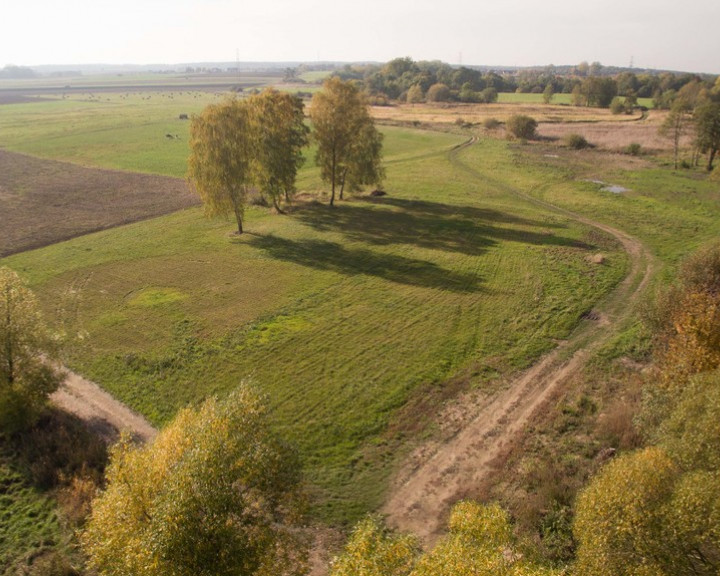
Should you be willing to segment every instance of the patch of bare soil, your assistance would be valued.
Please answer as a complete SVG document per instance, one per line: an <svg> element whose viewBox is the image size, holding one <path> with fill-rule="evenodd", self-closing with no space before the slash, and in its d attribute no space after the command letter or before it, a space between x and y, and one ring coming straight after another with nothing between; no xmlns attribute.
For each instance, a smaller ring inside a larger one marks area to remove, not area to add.
<svg viewBox="0 0 720 576"><path fill-rule="evenodd" d="M157 435L157 430L144 418L113 397L94 383L72 372L65 369L66 377L62 385L51 397L51 401L60 408L77 416L85 422L91 430L95 432L108 443L116 442L121 432L128 432L136 441L144 443L152 440Z"/></svg>
<svg viewBox="0 0 720 576"><path fill-rule="evenodd" d="M595 311L571 337L530 369L510 379L499 392L491 396L477 394L464 396L439 416L438 423L454 421L454 433L443 441L429 443L414 452L399 472L383 509L390 525L398 529L415 533L427 545L431 545L441 533L449 507L489 478L495 470L495 463L538 414L556 390L582 371L591 353L606 341L615 326L629 314L633 303L644 290L653 272L652 259L640 242L622 231L556 207L516 191L519 196L613 235L621 242L631 261L630 273L599 310Z"/></svg>
<svg viewBox="0 0 720 576"><path fill-rule="evenodd" d="M198 204L199 200L189 189L185 181L169 177L87 168L67 163L40 159L0 149L0 222L2 230L0 237L0 257L26 250L41 247L84 234L166 214Z"/></svg>

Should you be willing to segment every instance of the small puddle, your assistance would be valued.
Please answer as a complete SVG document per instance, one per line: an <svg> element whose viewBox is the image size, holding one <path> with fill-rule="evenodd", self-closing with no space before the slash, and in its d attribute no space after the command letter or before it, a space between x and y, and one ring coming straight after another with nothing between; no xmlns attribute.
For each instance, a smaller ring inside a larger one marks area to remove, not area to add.
<svg viewBox="0 0 720 576"><path fill-rule="evenodd" d="M608 184L600 180L587 179L583 181L592 183L601 186L600 190L617 194L628 192L632 191L620 185Z"/></svg>

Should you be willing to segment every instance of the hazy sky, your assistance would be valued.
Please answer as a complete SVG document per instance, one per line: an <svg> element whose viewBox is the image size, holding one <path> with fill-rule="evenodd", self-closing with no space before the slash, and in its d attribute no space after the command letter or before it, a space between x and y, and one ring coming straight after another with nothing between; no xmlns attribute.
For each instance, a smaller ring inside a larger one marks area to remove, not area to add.
<svg viewBox="0 0 720 576"><path fill-rule="evenodd" d="M521 65L574 64L584 60L613 65L642 67L720 73L720 0L423 0L362 0L350 3L339 0L63 0L0 0L0 66L15 65L106 63L163 64L209 61L247 61L383 61L406 55L416 60L437 59L453 64Z"/></svg>

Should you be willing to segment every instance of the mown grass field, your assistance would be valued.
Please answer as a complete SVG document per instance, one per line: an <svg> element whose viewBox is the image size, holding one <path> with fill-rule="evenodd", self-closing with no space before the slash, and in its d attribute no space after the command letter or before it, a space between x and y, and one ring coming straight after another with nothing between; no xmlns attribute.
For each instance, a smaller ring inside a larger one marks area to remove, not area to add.
<svg viewBox="0 0 720 576"><path fill-rule="evenodd" d="M308 198L285 217L257 207L249 211L246 237L231 237L232 223L204 219L200 208L88 236L3 260L27 278L50 314L58 308L79 309L79 324L88 338L70 351L72 366L100 383L159 425L168 421L179 407L231 389L246 378L268 395L279 432L299 447L320 517L336 522L349 522L381 503L387 479L408 443L424 432L443 399L468 386L485 386L497 376L524 367L563 338L623 275L627 261L612 238L521 200L513 193L517 185L543 186L547 173L516 179L514 152L503 142L488 140L464 150L450 151L466 138L457 135L386 128L387 198L376 200L354 198L333 210ZM143 113L143 102L57 103L71 108L131 105L123 117L84 119L82 111L70 119L78 129L66 132L60 112L52 122L55 137L14 133L13 148L97 165L181 175L185 156L175 147L160 159L149 142L158 131L157 118L176 105L167 121L189 106L166 101L157 107L151 102ZM302 191L321 189L317 170L308 164L298 180ZM91 146L83 145L91 125L102 126ZM604 265L591 264L591 256L604 253Z"/></svg>
<svg viewBox="0 0 720 576"><path fill-rule="evenodd" d="M167 422L178 408L213 394L223 394L247 378L268 395L279 432L299 447L320 518L347 523L380 504L389 474L409 445L423 435L442 401L465 387L494 385L495 378L526 366L568 334L623 275L628 261L612 238L518 197L523 192L611 224L641 238L663 262L671 265L694 247L718 235L718 183L695 171L673 172L653 159L637 159L593 151L572 152L549 144L520 145L487 138L468 148L453 150L469 136L386 126L387 198L352 198L332 210L314 199L324 199L317 169L309 161L299 176L300 200L286 217L256 207L249 210L247 236L231 237L232 223L205 219L200 208L84 237L2 260L28 278L51 318L61 310L78 310L77 326L87 337L68 351L71 365L103 385L158 424ZM185 93L139 93L106 95L0 107L0 146L44 157L54 157L82 164L183 177L185 172L188 124L177 116L198 111L220 96ZM630 191L619 195L605 192L590 178L626 186ZM602 266L589 261L599 252L606 256Z"/></svg>

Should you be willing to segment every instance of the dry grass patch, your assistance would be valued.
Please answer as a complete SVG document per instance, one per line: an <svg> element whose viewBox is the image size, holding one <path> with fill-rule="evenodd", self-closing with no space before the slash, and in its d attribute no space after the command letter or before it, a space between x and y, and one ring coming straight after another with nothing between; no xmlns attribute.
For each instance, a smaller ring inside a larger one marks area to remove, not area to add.
<svg viewBox="0 0 720 576"><path fill-rule="evenodd" d="M659 135L658 130L667 114L663 111L652 111L646 119L634 121L617 122L610 119L592 123L550 123L541 121L537 131L541 137L552 139L562 140L572 134L578 134L582 136L593 145L606 149L621 150L626 148L633 143L641 144L643 150L664 151L671 151L673 146L671 139ZM689 134L681 140L681 147L690 147L692 138Z"/></svg>
<svg viewBox="0 0 720 576"><path fill-rule="evenodd" d="M454 124L458 118L473 124L480 124L490 117L505 122L511 115L524 114L532 117L540 122L557 123L597 122L602 121L614 125L630 123L634 117L612 115L608 109L581 107L518 103L472 104L457 103L426 103L422 104L405 104L394 106L372 107L372 114L377 120L407 123L419 122L423 124Z"/></svg>

